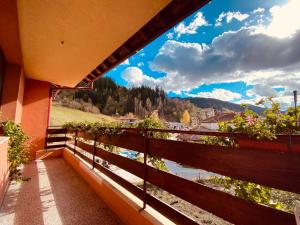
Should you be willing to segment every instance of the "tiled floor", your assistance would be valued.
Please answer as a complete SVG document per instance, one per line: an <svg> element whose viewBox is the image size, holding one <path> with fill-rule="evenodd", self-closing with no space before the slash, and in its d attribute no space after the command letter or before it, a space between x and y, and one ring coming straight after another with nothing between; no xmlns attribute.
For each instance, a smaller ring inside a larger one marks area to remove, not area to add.
<svg viewBox="0 0 300 225"><path fill-rule="evenodd" d="M93 191L83 179L62 159L58 158L44 161L34 161L24 167L24 176L31 179L20 183L15 182L11 182L0 211L0 224L3 225L94 225L98 224L105 225L117 225L121 224L118 218L110 210L105 204Z"/></svg>

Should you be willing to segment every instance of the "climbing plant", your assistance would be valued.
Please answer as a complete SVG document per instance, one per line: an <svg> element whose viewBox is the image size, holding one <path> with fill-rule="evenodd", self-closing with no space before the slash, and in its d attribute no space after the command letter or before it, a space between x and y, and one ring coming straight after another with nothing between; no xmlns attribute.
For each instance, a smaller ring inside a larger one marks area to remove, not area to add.
<svg viewBox="0 0 300 225"><path fill-rule="evenodd" d="M300 115L300 107L296 108L290 108L285 112L280 111L280 104L273 101L271 97L261 100L256 104L260 105L263 104L266 108L266 109L261 116L249 109L244 104L244 111L241 113L236 115L231 121L219 123L219 131L224 132L235 132L246 133L250 137L262 140L271 140L276 139L276 134L299 134L299 125L297 121ZM283 208L282 204L273 200L271 194L271 188L249 182L238 180L228 177L218 177L214 176L210 178L211 183L222 185L227 192L232 192L237 196L250 201L270 206L279 209ZM238 143L234 138L216 137L205 137L201 140L206 144L209 144L225 146L238 147Z"/></svg>
<svg viewBox="0 0 300 225"><path fill-rule="evenodd" d="M2 127L4 132L4 136L8 136L9 138L8 159L9 163L10 177L13 179L17 179L21 177L21 173L19 167L23 164L27 163L29 159L29 146L30 148L29 141L28 143L29 138L24 132L21 127L21 126L12 121L8 121L4 123L3 122Z"/></svg>

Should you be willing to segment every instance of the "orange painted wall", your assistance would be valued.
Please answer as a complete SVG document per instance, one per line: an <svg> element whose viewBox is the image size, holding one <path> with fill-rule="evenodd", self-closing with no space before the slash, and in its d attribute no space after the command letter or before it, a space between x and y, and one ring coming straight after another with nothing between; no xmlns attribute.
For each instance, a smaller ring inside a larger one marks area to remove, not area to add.
<svg viewBox="0 0 300 225"><path fill-rule="evenodd" d="M49 96L49 87L50 83L42 81L35 80L29 79L25 79L25 88L23 102L23 108L21 124L26 134L30 136L32 145L30 153L32 159L34 159L36 151L44 148L45 140L45 135L47 127L48 116Z"/></svg>
<svg viewBox="0 0 300 225"><path fill-rule="evenodd" d="M3 200L8 183L9 179L9 169L7 153L8 142L8 138L6 137L0 137L0 206Z"/></svg>
<svg viewBox="0 0 300 225"><path fill-rule="evenodd" d="M3 88L3 92L1 104L2 120L13 120L18 123L22 122L21 121L22 107L23 102L24 82L25 79L24 76L23 68L21 66L17 65L8 64L6 68Z"/></svg>

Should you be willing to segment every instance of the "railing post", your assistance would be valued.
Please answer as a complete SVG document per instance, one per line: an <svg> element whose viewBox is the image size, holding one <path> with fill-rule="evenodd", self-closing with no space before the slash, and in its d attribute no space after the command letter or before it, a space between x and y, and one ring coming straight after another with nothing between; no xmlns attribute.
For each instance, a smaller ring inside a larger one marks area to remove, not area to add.
<svg viewBox="0 0 300 225"><path fill-rule="evenodd" d="M75 133L74 146L74 156L76 154L77 140L78 130L76 130Z"/></svg>
<svg viewBox="0 0 300 225"><path fill-rule="evenodd" d="M94 169L95 165L95 160L96 148L96 144L97 138L95 137L94 141L93 154L93 160L92 169Z"/></svg>
<svg viewBox="0 0 300 225"><path fill-rule="evenodd" d="M49 127L47 127L46 132L46 136L45 141L44 148L47 152L48 148L47 150L48 143L47 141L48 135L48 131Z"/></svg>
<svg viewBox="0 0 300 225"><path fill-rule="evenodd" d="M144 194L143 205L142 210L146 208L147 200L147 183L148 175L147 162L148 158L149 146L148 132L147 130L145 131L144 132L145 145L144 150L144 172L143 189Z"/></svg>
<svg viewBox="0 0 300 225"><path fill-rule="evenodd" d="M67 128L65 131L65 148L67 145Z"/></svg>

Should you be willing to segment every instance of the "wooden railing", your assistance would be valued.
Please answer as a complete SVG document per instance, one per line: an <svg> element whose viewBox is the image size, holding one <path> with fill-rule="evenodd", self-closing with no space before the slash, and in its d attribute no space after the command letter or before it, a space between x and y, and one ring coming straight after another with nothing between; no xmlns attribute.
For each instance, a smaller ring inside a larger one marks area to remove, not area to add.
<svg viewBox="0 0 300 225"><path fill-rule="evenodd" d="M224 175L237 179L248 181L275 188L300 194L300 165L299 136L281 135L271 143L277 143L281 148L268 148L268 143L252 140L251 148L244 143L243 147L236 148L201 144L197 143L151 138L149 134L154 131L161 132L216 136L227 136L234 137L238 140L250 140L247 135L228 133L156 130L121 128L122 134L109 136L105 135L97 137L87 133L78 131L69 133L65 129L55 128L49 128L47 132L47 148L66 147L92 166L108 176L143 201L145 205L151 206L177 224L198 224L192 219L148 193L146 184L152 184L201 208L237 225L295 225L296 221L294 215L286 212L244 200L224 192L210 188L202 184L154 168L147 163L147 156L155 156L170 160L178 163ZM144 187L140 188L114 173L100 164L96 158L100 158L127 171L144 180ZM145 155L143 163L107 151L100 147L100 143L115 146L139 152ZM49 145L54 142L60 142L59 144ZM252 148L255 141L258 146Z"/></svg>

